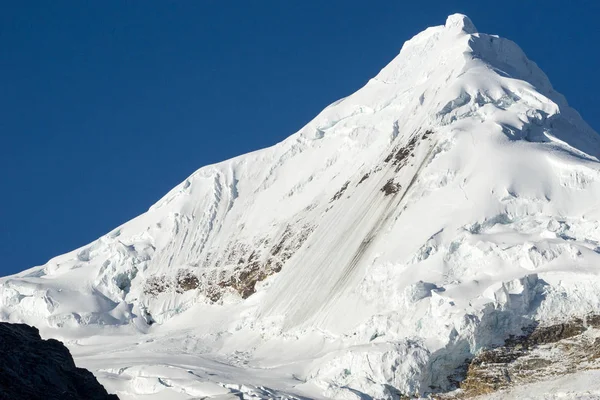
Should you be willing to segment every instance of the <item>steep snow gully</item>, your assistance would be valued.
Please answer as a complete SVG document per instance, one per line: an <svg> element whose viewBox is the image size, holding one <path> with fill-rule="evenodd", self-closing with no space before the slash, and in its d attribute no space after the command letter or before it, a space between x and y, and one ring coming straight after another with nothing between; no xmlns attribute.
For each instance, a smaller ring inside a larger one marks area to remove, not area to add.
<svg viewBox="0 0 600 400"><path fill-rule="evenodd" d="M332 104L299 131L275 146L199 169L146 212L82 248L0 281L0 320L34 324L45 337L58 337L66 343L78 364L93 371L105 387L123 399L252 398L280 398L393 399L402 396L463 396L484 386L477 384L489 350L537 329L578 318L579 322L600 310L600 138L552 87L544 73L512 41L478 32L466 15L450 15L445 25L429 28L405 43L397 57L359 91ZM598 374L589 366L570 369L573 397L585 388L600 396L600 387L592 388ZM544 387L533 382L550 378L540 372L519 380L521 394L544 397ZM502 390L512 390L508 379Z"/></svg>

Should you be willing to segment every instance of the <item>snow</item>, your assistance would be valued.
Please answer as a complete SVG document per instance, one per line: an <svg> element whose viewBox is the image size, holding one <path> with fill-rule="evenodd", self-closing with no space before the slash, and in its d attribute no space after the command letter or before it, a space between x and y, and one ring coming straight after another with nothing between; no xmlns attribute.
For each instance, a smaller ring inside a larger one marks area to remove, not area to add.
<svg viewBox="0 0 600 400"><path fill-rule="evenodd" d="M95 372L103 384L123 399L306 397L315 398L393 398L397 393L420 394L449 388L447 378L463 361L484 347L499 343L534 320L543 322L583 314L600 307L600 206L600 138L552 87L544 73L510 40L480 33L465 15L454 14L441 26L429 28L405 43L397 57L357 92L329 106L298 132L274 146L199 169L144 213L86 246L0 281L0 319L35 324L45 336L65 340L78 364ZM250 296L241 295L245 277L264 272Z"/></svg>
<svg viewBox="0 0 600 400"><path fill-rule="evenodd" d="M556 399L567 400L595 400L600 399L600 371L596 370L591 370L573 374L566 374L550 380L538 382L517 387L511 390L499 392L494 394L480 397L477 399L486 400L499 400L509 398L528 400L552 400Z"/></svg>
<svg viewBox="0 0 600 400"><path fill-rule="evenodd" d="M473 23L466 15L460 14L453 14L448 17L445 24L445 28L448 30L453 30L462 31L469 34L473 34L477 33L477 29Z"/></svg>

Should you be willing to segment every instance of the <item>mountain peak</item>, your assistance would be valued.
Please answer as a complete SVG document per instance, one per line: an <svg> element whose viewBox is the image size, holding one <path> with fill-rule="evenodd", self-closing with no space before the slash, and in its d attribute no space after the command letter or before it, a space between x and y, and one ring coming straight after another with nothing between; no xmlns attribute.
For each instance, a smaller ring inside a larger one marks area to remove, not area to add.
<svg viewBox="0 0 600 400"><path fill-rule="evenodd" d="M295 134L277 145L199 169L146 212L89 244L15 276L0 279L0 320L28 322L74 343L75 354L94 366L108 385L133 398L214 393L226 394L273 398L279 390L313 398L396 398L398 393L414 396L454 390L462 382L465 360L503 343L509 334L519 338L533 326L552 323L600 309L600 207L600 138L552 87L546 75L510 40L477 32L469 17L454 13L444 24L428 28L406 42L398 55L361 89L329 106ZM112 354L104 355L109 342Z"/></svg>
<svg viewBox="0 0 600 400"><path fill-rule="evenodd" d="M473 34L478 32L475 26L468 16L463 14L457 13L456 14L449 15L444 26L448 29L453 30L458 30L463 31L468 34Z"/></svg>

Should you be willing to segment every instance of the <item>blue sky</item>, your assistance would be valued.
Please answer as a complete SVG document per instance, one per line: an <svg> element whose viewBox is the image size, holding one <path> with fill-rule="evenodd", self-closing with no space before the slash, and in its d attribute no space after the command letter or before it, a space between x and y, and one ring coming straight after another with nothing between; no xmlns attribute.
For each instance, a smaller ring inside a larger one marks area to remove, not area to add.
<svg viewBox="0 0 600 400"><path fill-rule="evenodd" d="M512 1L496 2L478 1L251 1L57 1L4 2L0 16L0 129L2 140L0 148L0 253L0 275L14 273L85 244L139 214L199 167L274 144L296 131L328 104L358 89L397 54L404 41L428 26L443 24L447 15L458 11L469 15L480 31L513 39L547 73L553 84L598 132L600 128L600 51L600 32L597 28L600 5L599 1Z"/></svg>

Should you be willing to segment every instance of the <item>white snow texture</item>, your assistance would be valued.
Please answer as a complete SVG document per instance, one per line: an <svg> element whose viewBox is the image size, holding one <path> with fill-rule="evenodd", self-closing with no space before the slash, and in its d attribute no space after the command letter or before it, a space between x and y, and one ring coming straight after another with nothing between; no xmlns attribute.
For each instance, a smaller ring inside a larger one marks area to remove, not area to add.
<svg viewBox="0 0 600 400"><path fill-rule="evenodd" d="M360 90L330 105L298 132L274 146L199 169L144 213L86 246L0 281L0 320L35 324L45 336L65 340L79 366L90 368L107 388L124 399L277 398L394 399L400 394L421 396L450 389L447 377L478 350L499 343L533 321L547 323L600 309L600 138L552 87L544 73L512 41L478 32L466 15L450 15L445 25L429 28L405 43L398 56ZM531 397L544 396L544 386L532 386Z"/></svg>

